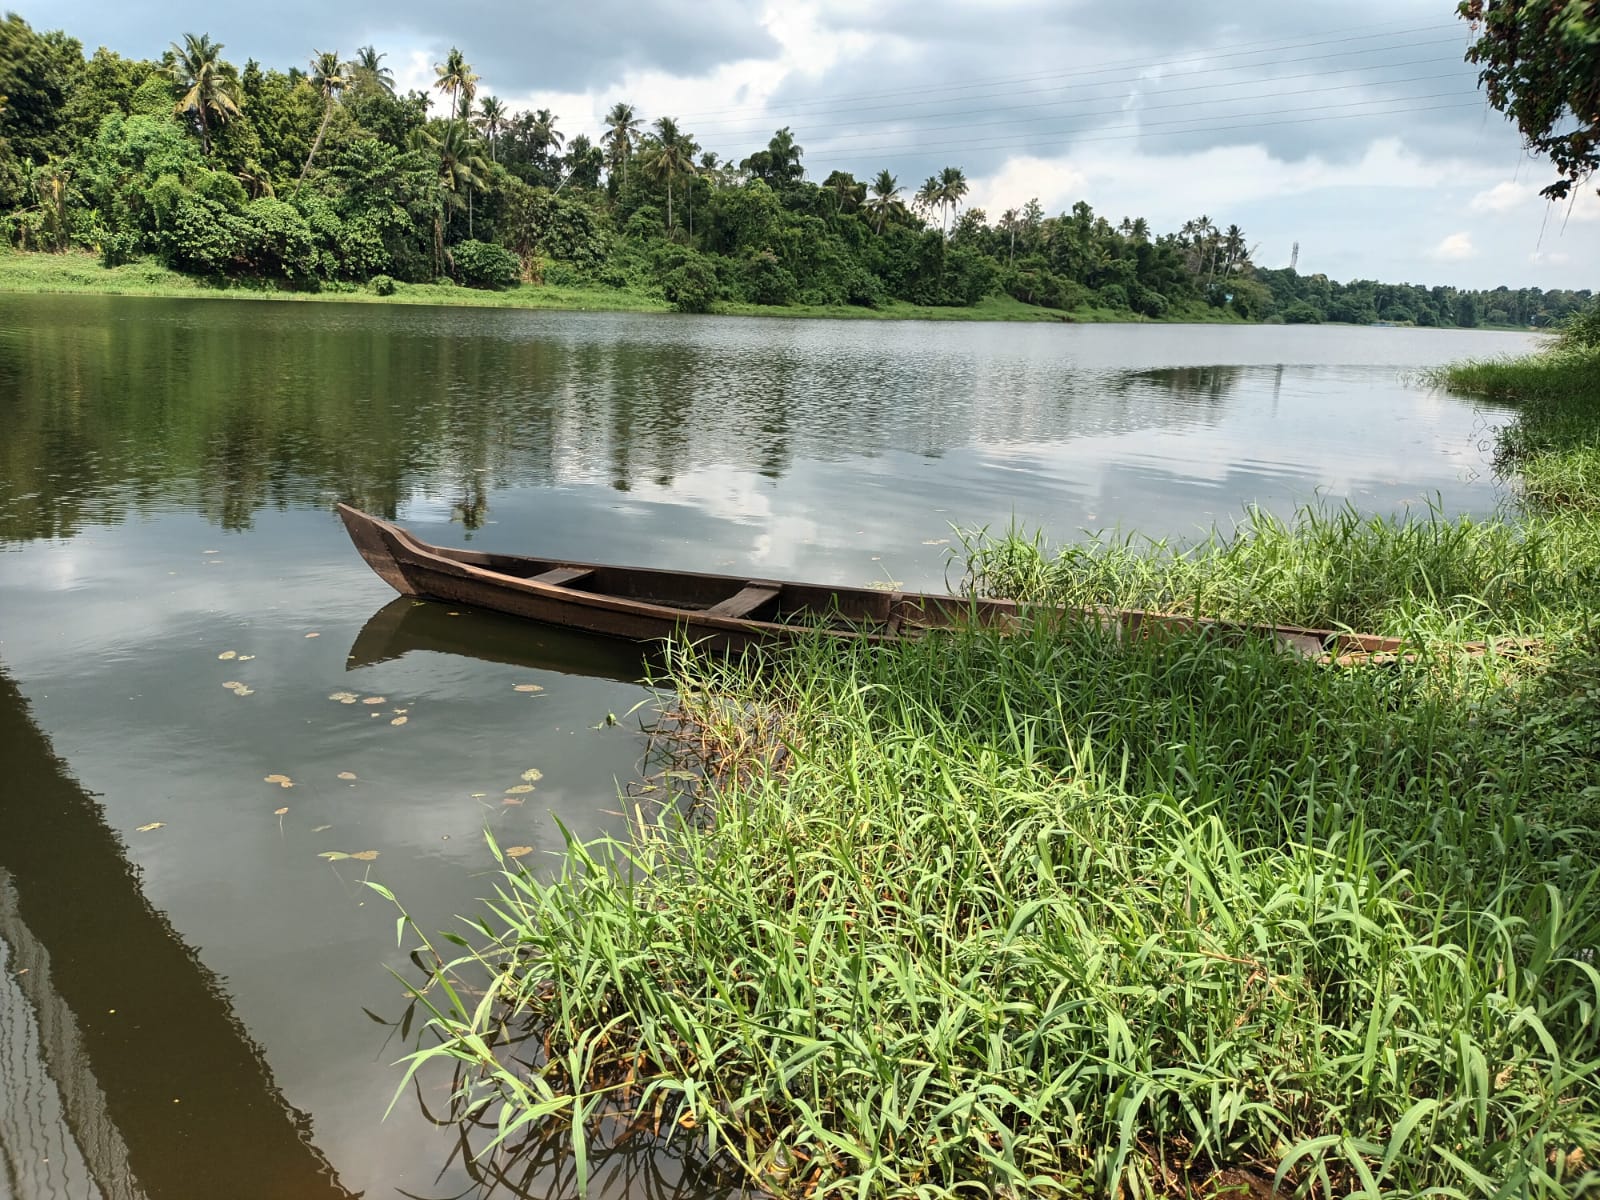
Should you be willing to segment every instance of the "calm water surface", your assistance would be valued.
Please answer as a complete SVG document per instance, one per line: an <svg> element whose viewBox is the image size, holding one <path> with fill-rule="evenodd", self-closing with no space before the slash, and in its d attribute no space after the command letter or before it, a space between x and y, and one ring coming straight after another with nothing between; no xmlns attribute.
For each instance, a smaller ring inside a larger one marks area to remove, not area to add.
<svg viewBox="0 0 1600 1200"><path fill-rule="evenodd" d="M1102 327L847 323L73 297L0 297L0 1199L478 1195L455 1130L429 1120L443 1098L435 1080L383 1117L397 1081L405 962L390 910L360 884L369 875L398 891L425 928L443 928L491 885L482 830L547 860L561 842L553 817L585 837L622 828L617 793L639 770L638 717L607 725L646 699L629 654L473 613L399 603L353 554L330 506L347 497L447 544L771 576L939 585L952 524L1042 524L1059 538L1110 527L1184 538L1255 503L1283 513L1318 497L1387 512L1434 499L1453 511L1487 512L1498 500L1483 449L1500 415L1406 383L1408 371L1462 356L1520 352L1523 335L1325 328ZM620 1153L601 1167L606 1194L667 1194L681 1185L670 1156ZM532 1195L571 1192L571 1175L554 1163L534 1169ZM531 767L544 773L532 794L507 794ZM318 856L377 850L373 861Z"/></svg>

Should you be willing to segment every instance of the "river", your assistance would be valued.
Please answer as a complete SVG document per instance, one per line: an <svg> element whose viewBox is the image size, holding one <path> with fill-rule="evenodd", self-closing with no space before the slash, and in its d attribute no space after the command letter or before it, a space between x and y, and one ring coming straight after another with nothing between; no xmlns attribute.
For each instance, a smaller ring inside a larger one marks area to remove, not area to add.
<svg viewBox="0 0 1600 1200"><path fill-rule="evenodd" d="M1256 503L1280 514L1315 500L1386 512L1435 502L1449 512L1490 512L1501 497L1485 452L1501 413L1426 390L1411 373L1454 358L1524 351L1534 338L1504 333L1308 327L1064 326L798 321L200 300L0 296L0 1199L477 1195L455 1131L432 1123L438 1081L395 1103L407 963L390 910L361 880L389 885L427 929L445 928L491 888L485 828L540 869L562 844L555 817L583 838L623 828L619 791L639 772L641 688L628 653L472 612L398 602L352 551L331 505L348 498L445 544L762 576L941 587L955 524L1042 527L1059 540L1100 529L1183 539ZM604 1194L670 1193L680 1181L671 1155L619 1152L598 1169ZM529 1185L540 1196L571 1190L571 1173L541 1164Z"/></svg>

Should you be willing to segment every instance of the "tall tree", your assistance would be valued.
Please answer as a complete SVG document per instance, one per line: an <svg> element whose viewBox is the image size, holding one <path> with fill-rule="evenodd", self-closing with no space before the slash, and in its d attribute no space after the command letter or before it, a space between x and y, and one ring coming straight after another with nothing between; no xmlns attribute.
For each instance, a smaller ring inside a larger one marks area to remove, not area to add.
<svg viewBox="0 0 1600 1200"><path fill-rule="evenodd" d="M469 110L479 77L473 71L458 48L452 47L443 63L435 64L436 81L435 89L450 96L451 105L451 120L460 120Z"/></svg>
<svg viewBox="0 0 1600 1200"><path fill-rule="evenodd" d="M961 168L948 166L942 170L937 182L936 197L942 212L947 215L942 222L942 232L947 232L947 217L953 215L968 192L969 184Z"/></svg>
<svg viewBox="0 0 1600 1200"><path fill-rule="evenodd" d="M667 192L667 229L670 234L674 227L673 213L674 181L692 176L695 172L694 155L698 148L691 139L679 129L674 118L661 117L653 125L653 137L640 164L657 183L665 183Z"/></svg>
<svg viewBox="0 0 1600 1200"><path fill-rule="evenodd" d="M310 61L309 81L322 98L323 112L316 135L296 184L303 183L321 146L339 94L352 83L353 65L341 62L337 51L317 51Z"/></svg>
<svg viewBox="0 0 1600 1200"><path fill-rule="evenodd" d="M901 195L901 189L896 178L886 169L882 169L873 180L870 189L871 193L864 206L875 217L875 231L881 235L886 220L892 215L905 210Z"/></svg>
<svg viewBox="0 0 1600 1200"><path fill-rule="evenodd" d="M1514 121L1531 151L1549 156L1560 177L1541 192L1551 199L1562 199L1600 170L1600 4L1592 0L1460 0L1457 14L1473 23L1478 37L1466 52L1466 60L1481 66L1480 80L1492 105Z"/></svg>
<svg viewBox="0 0 1600 1200"><path fill-rule="evenodd" d="M603 119L607 131L601 140L606 152L608 168L614 176L620 169L622 184L626 188L629 165L642 121L632 105L617 101Z"/></svg>
<svg viewBox="0 0 1600 1200"><path fill-rule="evenodd" d="M548 108L534 111L531 136L540 154L553 157L560 153L566 138L556 128L556 118Z"/></svg>
<svg viewBox="0 0 1600 1200"><path fill-rule="evenodd" d="M479 109L473 123L488 140L492 161L497 161L497 142L499 134L507 124L508 112L498 97L491 95L483 98L479 103Z"/></svg>
<svg viewBox="0 0 1600 1200"><path fill-rule="evenodd" d="M373 46L369 45L358 48L356 58L349 64L355 85L368 87L384 95L392 97L395 93L393 71L382 64L386 54L377 52Z"/></svg>
<svg viewBox="0 0 1600 1200"><path fill-rule="evenodd" d="M174 59L168 71L184 92L175 105L176 113L193 115L198 123L204 153L209 156L211 147L210 136L211 120L220 125L241 112L238 83L232 68L221 59L222 44L212 42L208 35L184 34L184 44L171 43Z"/></svg>
<svg viewBox="0 0 1600 1200"><path fill-rule="evenodd" d="M928 176L913 197L913 204L916 210L927 219L936 207L942 207L940 196L941 187L939 178L935 176Z"/></svg>
<svg viewBox="0 0 1600 1200"><path fill-rule="evenodd" d="M1007 234L1009 239L1007 263L1011 264L1014 260L1017 235L1021 226L1021 217L1017 209L1011 208L1003 212L997 224L998 229L1003 233Z"/></svg>

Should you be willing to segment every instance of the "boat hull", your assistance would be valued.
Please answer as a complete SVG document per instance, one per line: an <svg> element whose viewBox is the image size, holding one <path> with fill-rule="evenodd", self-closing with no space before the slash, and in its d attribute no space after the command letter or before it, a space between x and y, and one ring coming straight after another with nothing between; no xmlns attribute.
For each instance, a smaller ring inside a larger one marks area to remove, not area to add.
<svg viewBox="0 0 1600 1200"><path fill-rule="evenodd" d="M476 607L639 644L682 638L719 653L739 653L757 645L819 634L872 642L907 640L931 630L973 625L1014 629L1024 614L1014 601L858 588L834 588L812 584L505 555L431 546L397 526L342 503L337 509L362 559L399 593ZM1267 638L1287 652L1325 661L1345 662L1405 654L1401 639L1339 631L1247 624L1131 610L1066 611L1030 609L1029 617L1095 619L1119 637L1131 639L1200 631L1230 641Z"/></svg>

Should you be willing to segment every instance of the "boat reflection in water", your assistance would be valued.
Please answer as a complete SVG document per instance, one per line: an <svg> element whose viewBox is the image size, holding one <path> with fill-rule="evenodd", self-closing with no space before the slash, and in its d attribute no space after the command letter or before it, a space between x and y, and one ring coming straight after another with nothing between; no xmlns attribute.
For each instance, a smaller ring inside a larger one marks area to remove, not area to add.
<svg viewBox="0 0 1600 1200"><path fill-rule="evenodd" d="M377 611L362 627L350 649L345 669L352 670L397 659L416 650L460 655L484 661L629 683L661 677L660 660L638 645L555 626L544 625L483 610L401 596Z"/></svg>

